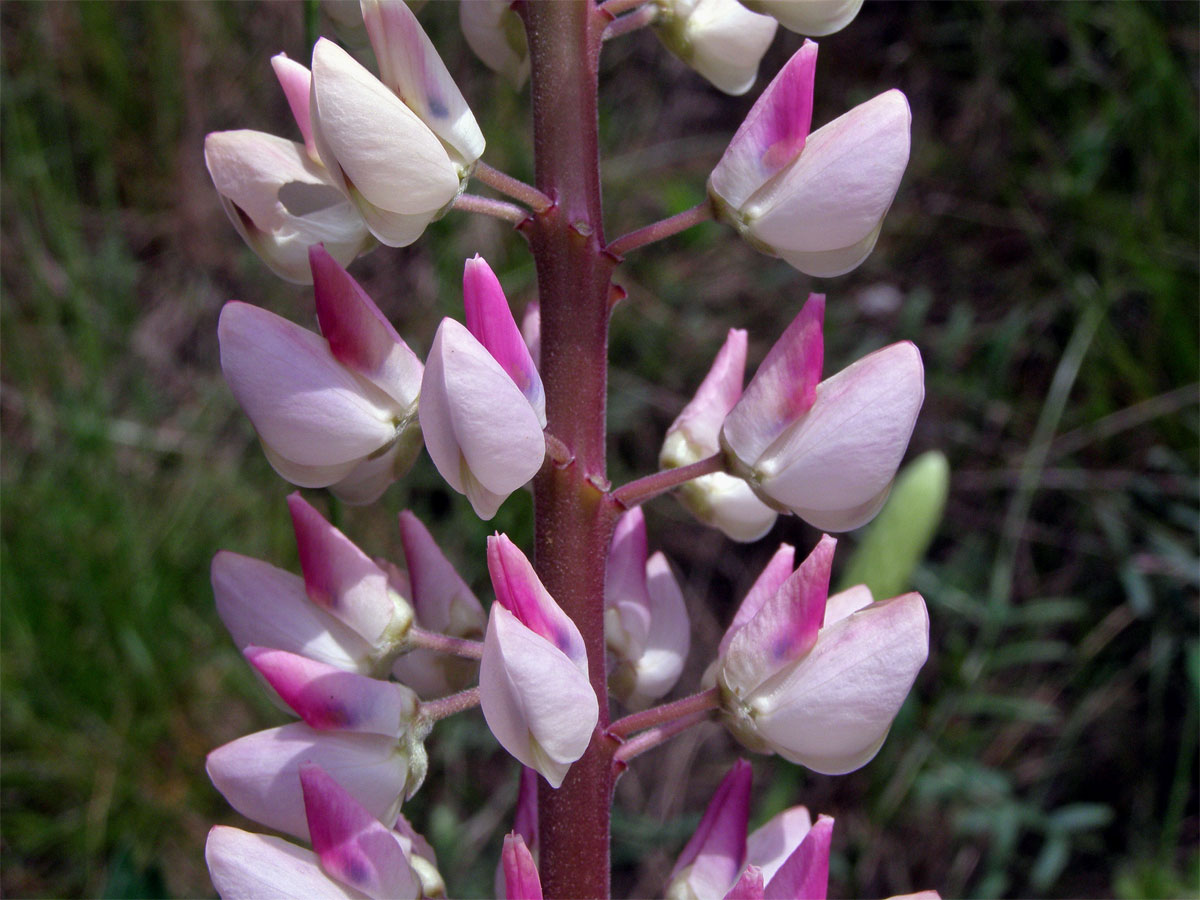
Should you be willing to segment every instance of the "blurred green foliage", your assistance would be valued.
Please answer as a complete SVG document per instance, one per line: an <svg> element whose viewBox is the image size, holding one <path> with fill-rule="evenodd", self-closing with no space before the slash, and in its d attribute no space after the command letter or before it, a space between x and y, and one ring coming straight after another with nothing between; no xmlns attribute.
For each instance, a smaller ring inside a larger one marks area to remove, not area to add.
<svg viewBox="0 0 1200 900"><path fill-rule="evenodd" d="M1197 23L1192 5L1165 3L1002 4L870 3L847 31L821 40L816 124L892 85L906 91L914 111L912 164L873 256L851 276L814 284L707 224L633 256L617 277L630 293L612 322L611 477L618 483L654 469L660 435L696 386L728 327L748 327L757 360L813 289L827 291L829 372L890 340L914 339L926 357L927 399L912 451L941 450L953 472L942 530L911 578L931 606L932 656L877 760L838 780L757 758L757 821L797 801L838 817L831 896L877 896L934 886L945 896L1197 896L1197 695L1198 246ZM1 328L0 589L0 892L7 896L211 896L201 851L208 826L238 820L204 778L203 754L226 740L284 720L262 695L215 619L206 571L222 546L296 568L281 480L273 475L220 378L214 330L221 303L234 296L308 322L312 296L269 275L225 223L202 165L203 134L240 126L294 134L266 58L279 50L306 59L305 8L297 4L6 3L0 6ZM723 98L638 32L605 48L600 118L610 237L699 202L706 176L753 97ZM433 777L407 810L436 845L455 896L486 896L515 791L515 768L470 716L440 725L430 744ZM658 887L736 750L717 728L699 728L635 764L619 784L614 849L617 891L646 896ZM478 250L491 261L518 311L534 296L534 268L519 239L497 223L451 214L410 249L372 253L353 270L422 354L440 316L458 312L462 260ZM690 689L737 601L780 539L808 548L817 536L796 520L782 521L765 542L741 549L698 527L666 499L648 508L651 541L673 560L693 606L696 649L679 691ZM394 513L414 507L485 598L481 548L494 527L530 545L529 497L514 496L492 523L478 523L424 460L372 510L325 507L367 551L398 558ZM527 100L492 78L462 47L453 4L430 4L420 12L483 124L491 165L530 179ZM801 40L787 34L772 49L763 71L775 70Z"/></svg>

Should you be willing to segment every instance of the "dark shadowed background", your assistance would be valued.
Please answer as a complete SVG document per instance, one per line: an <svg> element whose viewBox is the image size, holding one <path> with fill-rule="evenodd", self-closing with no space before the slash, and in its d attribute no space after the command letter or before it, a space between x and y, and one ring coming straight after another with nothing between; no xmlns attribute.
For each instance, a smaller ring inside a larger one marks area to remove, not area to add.
<svg viewBox="0 0 1200 900"><path fill-rule="evenodd" d="M758 254L713 223L634 254L617 276L630 294L613 319L610 476L618 483L654 469L662 432L696 387L729 326L749 328L753 366L813 289L828 292L827 372L893 340L914 339L925 355L928 396L909 454L940 448L953 470L944 523L912 581L931 607L932 654L879 757L860 772L834 779L756 756L755 823L797 801L836 817L831 897L880 896L932 886L948 897L1198 896L1197 721L1198 260L1197 7L1194 3L869 3L848 30L821 40L814 125L892 86L906 91L913 110L913 158L874 255L851 275L818 283ZM312 291L279 282L242 244L220 210L202 161L206 131L248 127L297 137L267 61L278 50L307 60L306 27L364 45L306 5L271 3L4 3L0 8L2 50L2 412L0 890L5 896L211 897L201 849L210 825L241 822L206 780L205 752L248 731L282 723L219 624L207 580L210 557L223 547L296 569L283 483L269 468L220 375L215 330L221 303L235 297L311 323ZM640 31L605 48L600 112L609 238L701 201L706 176L764 81L742 99L720 95ZM472 713L439 726L430 742L431 778L406 811L436 846L453 896L486 896L515 793L516 768ZM738 749L717 726L705 726L639 760L618 785L613 852L617 895L653 895ZM440 316L460 313L462 260L479 251L493 264L518 312L534 296L534 268L520 238L497 221L452 212L409 249L375 251L351 268L422 356ZM736 602L781 539L808 550L818 535L791 518L758 544L741 548L695 525L669 497L647 507L651 543L671 558L694 610L694 650L677 695L693 689ZM492 523L479 523L424 459L373 508L347 508L308 492L368 552L399 558L396 511L415 508L486 601L483 537L497 527L530 546L529 497L515 495ZM531 177L528 99L494 77L464 48L453 4L431 2L420 12L488 137L487 163ZM772 74L802 40L781 31L761 71Z"/></svg>

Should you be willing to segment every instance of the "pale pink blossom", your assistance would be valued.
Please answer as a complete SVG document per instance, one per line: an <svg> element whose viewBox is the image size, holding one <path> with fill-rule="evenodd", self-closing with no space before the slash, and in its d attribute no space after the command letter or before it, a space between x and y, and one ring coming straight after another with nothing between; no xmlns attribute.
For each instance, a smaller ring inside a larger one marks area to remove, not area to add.
<svg viewBox="0 0 1200 900"><path fill-rule="evenodd" d="M681 852L669 877L666 895L669 900L720 900L734 883L745 862L752 771L749 763L739 758L716 791L693 835Z"/></svg>
<svg viewBox="0 0 1200 900"><path fill-rule="evenodd" d="M893 344L865 357L833 376L822 381L824 296L814 294L768 354L723 424L721 439L732 472L744 478L764 501L797 514L816 527L832 531L855 529L873 518L883 504L907 445L924 397L923 368L919 351L909 342Z"/></svg>
<svg viewBox="0 0 1200 900"><path fill-rule="evenodd" d="M813 84L817 52L816 44L807 40L761 95L710 176L708 190L718 218L733 225L755 247L779 257L809 275L829 278L857 267L872 251L903 174L909 155L911 116L906 98L899 90L887 91L810 134Z"/></svg>
<svg viewBox="0 0 1200 900"><path fill-rule="evenodd" d="M488 565L497 600L491 607L480 670L480 701L485 720L500 744L522 763L538 771L552 787L559 788L571 764L584 754L598 720L599 706L589 679L587 654L579 630L548 593L525 556L506 536L500 535L488 539Z"/></svg>

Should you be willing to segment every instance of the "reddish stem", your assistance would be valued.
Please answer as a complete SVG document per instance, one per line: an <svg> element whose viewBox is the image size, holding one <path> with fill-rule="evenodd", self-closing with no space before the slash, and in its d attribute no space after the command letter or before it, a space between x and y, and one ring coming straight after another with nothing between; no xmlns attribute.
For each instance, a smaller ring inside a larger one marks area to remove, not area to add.
<svg viewBox="0 0 1200 900"><path fill-rule="evenodd" d="M626 716L613 723L608 729L608 734L613 737L624 738L638 731L667 723L698 713L704 713L717 707L720 701L718 688L714 687L709 689L676 701Z"/></svg>
<svg viewBox="0 0 1200 900"><path fill-rule="evenodd" d="M475 707L480 703L479 687L475 687L435 700L420 703L420 716L432 722Z"/></svg>
<svg viewBox="0 0 1200 900"><path fill-rule="evenodd" d="M633 250L674 235L703 222L712 220L714 214L711 204L706 200L696 206L675 215L651 224L624 235L612 242L607 248L610 253L619 258Z"/></svg>
<svg viewBox="0 0 1200 900"><path fill-rule="evenodd" d="M725 470L724 456L719 453L686 466L664 470L628 483L612 493L611 499L625 509L630 509L658 495L697 478Z"/></svg>
<svg viewBox="0 0 1200 900"><path fill-rule="evenodd" d="M475 660L481 659L484 645L480 642L427 631L414 625L409 630L407 637L413 646Z"/></svg>
<svg viewBox="0 0 1200 900"><path fill-rule="evenodd" d="M535 566L544 585L579 628L587 648L590 678L601 709L596 736L582 758L573 764L559 790L539 782L539 873L546 897L608 897L610 812L613 786L612 742L602 737L609 722L603 608L605 564L615 516L600 486L605 483L607 343L610 279L616 260L605 252L600 192L597 102L599 54L603 31L611 18L588 0L542 3L520 2L515 5L524 22L530 51L536 188L555 202L522 226L535 260L541 315L541 374L546 394L548 429L559 441L571 461L565 466L545 466L535 479Z"/></svg>
<svg viewBox="0 0 1200 900"><path fill-rule="evenodd" d="M552 204L552 200L536 188L478 160L472 176L497 191L528 205L536 212L545 212Z"/></svg>
<svg viewBox="0 0 1200 900"><path fill-rule="evenodd" d="M461 194L453 201L453 208L464 211L484 214L519 225L529 217L529 213L523 208L505 201L468 194Z"/></svg>
<svg viewBox="0 0 1200 900"><path fill-rule="evenodd" d="M662 744L686 730L710 718L709 711L703 711L645 731L622 744L615 752L613 758L614 775L620 775L628 766L629 761L647 751Z"/></svg>

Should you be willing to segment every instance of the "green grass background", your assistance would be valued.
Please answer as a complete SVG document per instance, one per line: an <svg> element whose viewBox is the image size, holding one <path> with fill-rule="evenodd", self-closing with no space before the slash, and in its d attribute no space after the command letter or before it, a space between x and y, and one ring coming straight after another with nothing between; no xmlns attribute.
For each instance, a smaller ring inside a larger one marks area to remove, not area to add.
<svg viewBox="0 0 1200 900"><path fill-rule="evenodd" d="M653 470L662 432L697 384L728 327L748 327L757 361L813 288L828 292L828 372L889 341L912 338L925 354L928 396L910 451L943 450L953 471L944 524L911 581L930 603L932 656L876 761L836 780L756 756L756 821L796 801L837 817L831 896L876 896L933 886L949 897L1198 896L1197 405L1198 259L1197 14L1194 3L870 3L847 30L821 41L815 124L895 85L913 105L913 158L874 255L852 275L816 284L709 223L634 255L617 276L631 295L613 319L610 468L617 483ZM202 162L204 133L243 126L295 136L267 61L278 50L306 59L306 6L268 3L5 3L0 6L2 61L0 588L0 891L6 896L212 896L201 853L208 826L239 821L204 777L204 754L224 741L285 719L266 702L215 618L207 572L212 553L224 547L296 568L284 495L220 376L214 327L222 302L237 297L309 323L311 292L277 281L240 242L220 211ZM600 106L609 237L699 202L708 172L755 95L727 99L682 66L643 31L606 47ZM439 726L430 742L433 774L409 812L436 845L454 896L485 896L515 791L515 769L473 715ZM699 729L638 761L619 785L613 851L619 895L653 894L737 749L716 726ZM462 260L478 250L493 264L518 310L534 295L534 270L520 239L497 222L452 213L413 247L365 256L352 268L421 354L440 316L459 311ZM698 528L666 498L648 506L651 542L671 557L693 605L695 649L679 691L693 687L732 608L779 540L810 548L817 535L793 518L747 549ZM481 549L493 526L529 546L529 498L514 496L493 523L479 524L424 459L372 509L340 508L309 492L367 551L399 558L394 513L414 507L486 598ZM528 99L496 80L464 49L452 4L429 3L421 14L482 123L491 165L529 178ZM781 32L762 69L772 73L801 41ZM309 25L361 46L319 14Z"/></svg>

